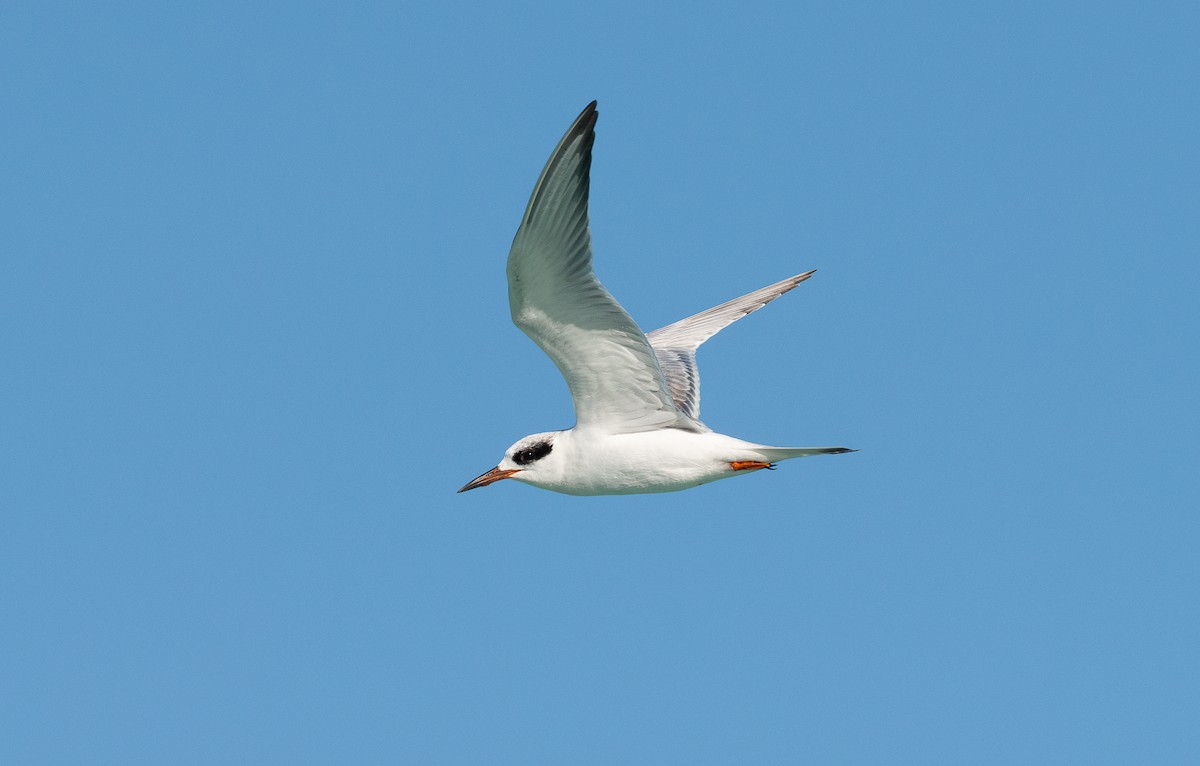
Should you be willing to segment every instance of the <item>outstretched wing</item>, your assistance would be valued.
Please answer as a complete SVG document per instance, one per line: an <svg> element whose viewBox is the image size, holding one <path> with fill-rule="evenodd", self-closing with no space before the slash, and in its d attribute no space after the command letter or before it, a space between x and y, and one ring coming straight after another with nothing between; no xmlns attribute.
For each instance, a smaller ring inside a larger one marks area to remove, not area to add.
<svg viewBox="0 0 1200 766"><path fill-rule="evenodd" d="M588 217L589 174L597 113L595 101L585 108L558 144L537 181L508 257L509 300L513 321L551 357L565 379L573 397L578 428L594 428L608 432L634 432L666 427L699 428L676 408L655 355L641 329L598 280L593 270Z"/></svg>
<svg viewBox="0 0 1200 766"><path fill-rule="evenodd" d="M699 422L699 375L695 354L698 347L722 329L786 293L811 276L814 270L781 281L649 333L647 337L656 355L676 406L684 415Z"/></svg>

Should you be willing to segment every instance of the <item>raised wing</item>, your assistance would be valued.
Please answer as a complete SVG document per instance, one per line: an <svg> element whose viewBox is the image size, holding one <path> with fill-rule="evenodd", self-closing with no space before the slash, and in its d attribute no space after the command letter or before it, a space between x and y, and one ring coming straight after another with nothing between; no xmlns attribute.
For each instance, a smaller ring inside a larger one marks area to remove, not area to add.
<svg viewBox="0 0 1200 766"><path fill-rule="evenodd" d="M676 408L654 353L640 328L597 279L593 271L588 218L589 173L597 114L594 101L585 108L558 144L537 182L510 251L507 269L512 320L550 356L567 382L573 398L578 428L598 428L608 432L634 432L666 427L699 428Z"/></svg>
<svg viewBox="0 0 1200 766"><path fill-rule="evenodd" d="M728 325L758 309L794 288L813 274L814 270L781 281L649 333L647 338L656 355L676 406L684 415L699 423L699 375L695 354L699 346Z"/></svg>

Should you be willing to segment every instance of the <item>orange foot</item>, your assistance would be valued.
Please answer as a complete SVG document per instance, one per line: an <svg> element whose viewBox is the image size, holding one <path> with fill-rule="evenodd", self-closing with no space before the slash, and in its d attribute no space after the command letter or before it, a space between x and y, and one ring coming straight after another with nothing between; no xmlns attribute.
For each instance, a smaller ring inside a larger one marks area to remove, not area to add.
<svg viewBox="0 0 1200 766"><path fill-rule="evenodd" d="M774 469L775 466L771 463L758 461L733 461L729 463L732 469L736 471L745 470Z"/></svg>

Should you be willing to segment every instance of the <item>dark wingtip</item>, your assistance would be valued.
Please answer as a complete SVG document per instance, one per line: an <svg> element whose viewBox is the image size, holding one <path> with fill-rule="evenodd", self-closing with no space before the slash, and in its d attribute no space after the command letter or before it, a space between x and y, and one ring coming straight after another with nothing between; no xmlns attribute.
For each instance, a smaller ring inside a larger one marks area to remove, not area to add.
<svg viewBox="0 0 1200 766"><path fill-rule="evenodd" d="M568 131L568 134L572 133L581 128L587 130L593 130L598 117L597 101L593 100L582 110L574 122L571 130Z"/></svg>
<svg viewBox="0 0 1200 766"><path fill-rule="evenodd" d="M573 152L581 158L579 171L585 206L587 200L591 159L591 152L595 138L594 130L598 115L596 108L597 102L593 99L576 118L563 136L550 156L535 186L522 221L523 226L532 224L538 211L543 182L555 172L556 168L565 156Z"/></svg>
<svg viewBox="0 0 1200 766"><path fill-rule="evenodd" d="M790 283L782 292L786 293L800 284L806 281L816 273L817 269L813 269L794 276L784 281L786 283Z"/></svg>

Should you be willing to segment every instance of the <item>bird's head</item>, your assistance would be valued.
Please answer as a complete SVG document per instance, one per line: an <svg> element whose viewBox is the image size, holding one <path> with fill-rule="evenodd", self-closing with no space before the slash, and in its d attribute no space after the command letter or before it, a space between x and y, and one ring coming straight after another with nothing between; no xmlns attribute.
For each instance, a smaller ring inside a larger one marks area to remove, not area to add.
<svg viewBox="0 0 1200 766"><path fill-rule="evenodd" d="M524 437L510 447L498 465L464 485L458 492L462 492L491 484L502 479L513 478L537 485L540 472L545 474L555 461L552 457L556 436L561 432L547 432Z"/></svg>

